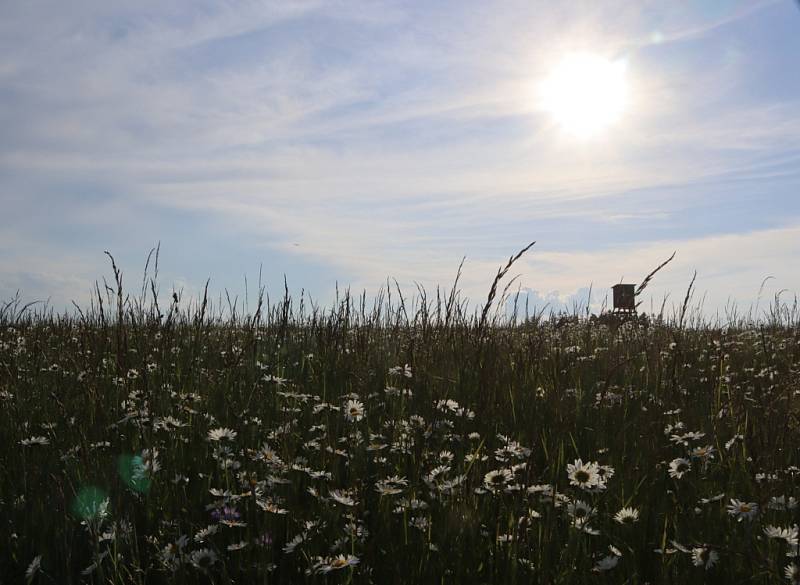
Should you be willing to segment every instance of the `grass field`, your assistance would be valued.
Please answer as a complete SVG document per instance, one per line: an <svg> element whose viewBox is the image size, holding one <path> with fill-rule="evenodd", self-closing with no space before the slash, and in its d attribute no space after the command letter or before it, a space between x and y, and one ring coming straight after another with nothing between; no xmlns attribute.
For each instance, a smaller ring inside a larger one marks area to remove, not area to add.
<svg viewBox="0 0 800 585"><path fill-rule="evenodd" d="M0 313L0 577L2 583L606 583L799 583L798 518L800 334L796 308L776 303L761 320L736 319L724 326L706 323L685 304L672 315L622 321L606 317L524 315L521 306L512 319L469 310L455 289L405 300L389 287L373 304L345 293L329 311L288 296L268 304L261 294L251 314L202 299L159 307L144 285L139 295L127 296L120 278L89 307L65 317L12 301Z"/></svg>

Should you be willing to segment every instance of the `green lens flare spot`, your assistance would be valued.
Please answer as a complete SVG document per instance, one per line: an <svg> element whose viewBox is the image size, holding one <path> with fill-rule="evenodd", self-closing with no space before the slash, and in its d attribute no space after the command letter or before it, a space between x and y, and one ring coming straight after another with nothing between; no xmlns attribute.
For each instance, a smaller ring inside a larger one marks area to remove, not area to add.
<svg viewBox="0 0 800 585"><path fill-rule="evenodd" d="M120 477L129 489L138 493L145 493L150 489L151 481L148 475L144 460L140 455L127 455L121 455L118 459L118 472Z"/></svg>
<svg viewBox="0 0 800 585"><path fill-rule="evenodd" d="M105 491L98 487L94 486L86 486L79 491L72 503L72 510L74 514L84 520L96 520L104 518L108 515L109 500Z"/></svg>

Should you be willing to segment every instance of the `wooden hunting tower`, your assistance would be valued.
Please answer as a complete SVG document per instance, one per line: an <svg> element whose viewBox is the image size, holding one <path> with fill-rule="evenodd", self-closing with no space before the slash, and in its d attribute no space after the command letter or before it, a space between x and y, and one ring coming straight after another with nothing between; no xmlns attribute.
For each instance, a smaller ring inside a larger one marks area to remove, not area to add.
<svg viewBox="0 0 800 585"><path fill-rule="evenodd" d="M635 284L618 284L613 287L613 306L614 312L625 313L636 313L635 292Z"/></svg>

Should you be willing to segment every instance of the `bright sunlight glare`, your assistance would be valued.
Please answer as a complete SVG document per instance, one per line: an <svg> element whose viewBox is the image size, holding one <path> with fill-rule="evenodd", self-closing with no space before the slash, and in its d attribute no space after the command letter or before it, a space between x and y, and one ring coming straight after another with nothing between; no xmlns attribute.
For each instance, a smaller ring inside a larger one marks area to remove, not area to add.
<svg viewBox="0 0 800 585"><path fill-rule="evenodd" d="M575 54L566 57L556 65L540 87L541 107L551 114L559 126L568 133L579 138L593 138L619 120L628 102L628 90L626 78L626 64L622 61L611 61L602 57L586 54Z"/></svg>

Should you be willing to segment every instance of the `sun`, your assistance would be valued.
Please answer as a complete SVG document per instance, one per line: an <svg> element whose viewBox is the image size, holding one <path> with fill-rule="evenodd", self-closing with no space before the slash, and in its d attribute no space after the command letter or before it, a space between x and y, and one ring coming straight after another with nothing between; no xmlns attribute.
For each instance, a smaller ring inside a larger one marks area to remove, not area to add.
<svg viewBox="0 0 800 585"><path fill-rule="evenodd" d="M543 109L551 114L558 125L568 134L584 139L595 137L620 120L629 102L626 63L620 60L614 61L591 54L572 54L566 56L554 66L551 72L540 84L540 104Z"/></svg>

